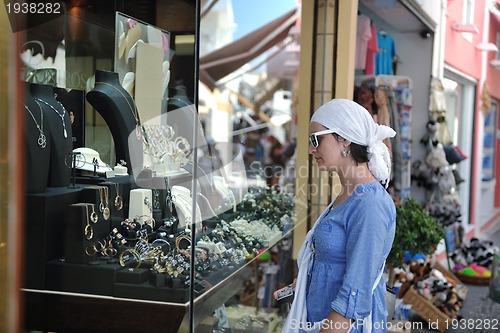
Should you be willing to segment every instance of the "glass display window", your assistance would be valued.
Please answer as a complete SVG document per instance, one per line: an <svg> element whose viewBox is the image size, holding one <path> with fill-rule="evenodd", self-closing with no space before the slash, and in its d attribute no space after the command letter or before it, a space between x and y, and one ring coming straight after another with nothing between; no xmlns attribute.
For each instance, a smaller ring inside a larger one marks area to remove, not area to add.
<svg viewBox="0 0 500 333"><path fill-rule="evenodd" d="M241 90L213 104L214 89L206 99L198 86L197 28L200 19L195 2L170 0L161 3L149 2L138 12L139 4L90 1L78 4L62 0L63 15L39 24L28 24L20 56L21 62L20 83L24 89L26 165L25 172L25 235L23 296L25 300L25 329L30 330L57 331L74 330L105 331L142 331L145 327L154 332L192 331L231 302L244 296L241 290L257 271L262 282L268 283L264 298L258 297L261 306L274 306L271 290L286 278L271 274L272 266L290 256L290 236L295 225L293 108L293 79L261 80L256 87L241 82ZM277 19L272 27L282 29L280 36L270 44L277 45L285 38L290 47L293 39L286 39L298 16L297 11L290 11ZM263 88L270 90L251 108L243 109L233 97L248 98ZM169 313L168 323L163 315L146 320L123 321L133 315L150 318L150 313ZM270 105L269 109L257 109L258 103ZM284 242L288 250L279 258ZM267 266L268 273L262 274L262 265ZM295 50L287 56L298 57Z"/></svg>

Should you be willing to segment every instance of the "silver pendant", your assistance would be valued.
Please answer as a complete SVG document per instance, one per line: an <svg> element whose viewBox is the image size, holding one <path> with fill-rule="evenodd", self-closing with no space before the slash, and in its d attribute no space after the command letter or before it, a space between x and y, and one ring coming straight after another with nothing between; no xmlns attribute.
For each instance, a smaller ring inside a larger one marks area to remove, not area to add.
<svg viewBox="0 0 500 333"><path fill-rule="evenodd" d="M37 141L38 145L42 148L45 148L46 146L46 136L42 133L40 133Z"/></svg>

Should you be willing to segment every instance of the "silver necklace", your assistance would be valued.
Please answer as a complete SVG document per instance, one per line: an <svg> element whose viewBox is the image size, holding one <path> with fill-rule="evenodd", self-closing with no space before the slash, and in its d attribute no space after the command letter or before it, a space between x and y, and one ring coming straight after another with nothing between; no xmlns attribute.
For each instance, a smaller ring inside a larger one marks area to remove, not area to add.
<svg viewBox="0 0 500 333"><path fill-rule="evenodd" d="M37 101L35 101L38 105L40 109L41 119L41 124L39 124L31 111L28 107L27 105L23 104L26 110L28 111L37 127L39 132L39 135L37 141L38 145L42 148L46 148L46 137L43 130L43 111L40 105Z"/></svg>
<svg viewBox="0 0 500 333"><path fill-rule="evenodd" d="M124 99L128 105L136 123L135 131L136 137L138 140L142 140L141 125L139 119L138 110L136 105L133 99L132 100L132 105L129 101L129 100L123 92L115 86L114 85L107 82L99 81L98 81L94 83L97 84L101 84L112 87L115 90L120 94L121 94Z"/></svg>
<svg viewBox="0 0 500 333"><path fill-rule="evenodd" d="M63 133L65 138L67 138L67 133L66 126L64 118L66 113L66 109L65 108L60 102L56 100L61 106L63 110L63 114L61 115L59 111L53 106L47 102L39 98L35 98L36 101L39 101L45 104L55 111L57 115L61 118L63 129Z"/></svg>

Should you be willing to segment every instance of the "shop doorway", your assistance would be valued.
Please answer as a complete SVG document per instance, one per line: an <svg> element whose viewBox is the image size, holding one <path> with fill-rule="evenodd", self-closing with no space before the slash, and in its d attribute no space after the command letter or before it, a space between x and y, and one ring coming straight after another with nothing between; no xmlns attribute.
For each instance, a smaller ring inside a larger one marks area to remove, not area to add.
<svg viewBox="0 0 500 333"><path fill-rule="evenodd" d="M470 207L472 186L473 174L472 176L473 144L474 115L475 109L475 98L476 84L475 82L450 71L445 71L445 76L443 83L445 90L446 112L444 119L441 119L441 128L440 141L445 145L453 145L459 147L468 158L453 166L464 181L457 186L457 190L462 211L462 224L467 225L471 224Z"/></svg>

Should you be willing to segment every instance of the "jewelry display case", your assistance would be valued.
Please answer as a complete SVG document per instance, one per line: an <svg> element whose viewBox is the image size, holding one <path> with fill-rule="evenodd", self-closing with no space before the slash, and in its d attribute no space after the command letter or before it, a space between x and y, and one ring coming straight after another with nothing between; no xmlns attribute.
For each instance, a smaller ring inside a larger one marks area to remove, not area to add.
<svg viewBox="0 0 500 333"><path fill-rule="evenodd" d="M216 165L209 151L202 124L196 112L196 49L194 43L192 53L176 52L176 38L184 34L195 35L198 18L196 1L169 0L157 5L155 1L145 1L147 10L138 17L131 15L138 8L127 2L88 1L81 6L68 6L58 31L65 31L56 42L47 35L55 23L33 26L27 33L28 43L56 44L53 64L47 63L48 55L27 46L22 52L26 59L24 71L26 81L25 108L28 115L26 142L30 145L25 183L37 185L26 188L25 238L23 295L25 307L25 329L61 332L191 332L241 289L259 257L289 234L294 224L294 196L269 190L263 181L246 173L240 154L233 154L233 144L219 145L226 148ZM57 99L56 89L77 90L83 94L71 94L85 99L74 104L83 105L81 138L74 140L72 131L74 114L69 102ZM156 13L159 8L184 14L167 22ZM51 114L41 119L35 111L35 105L40 105L40 116ZM34 57L43 58L40 63L33 62ZM50 81L43 80L45 70Z"/></svg>

